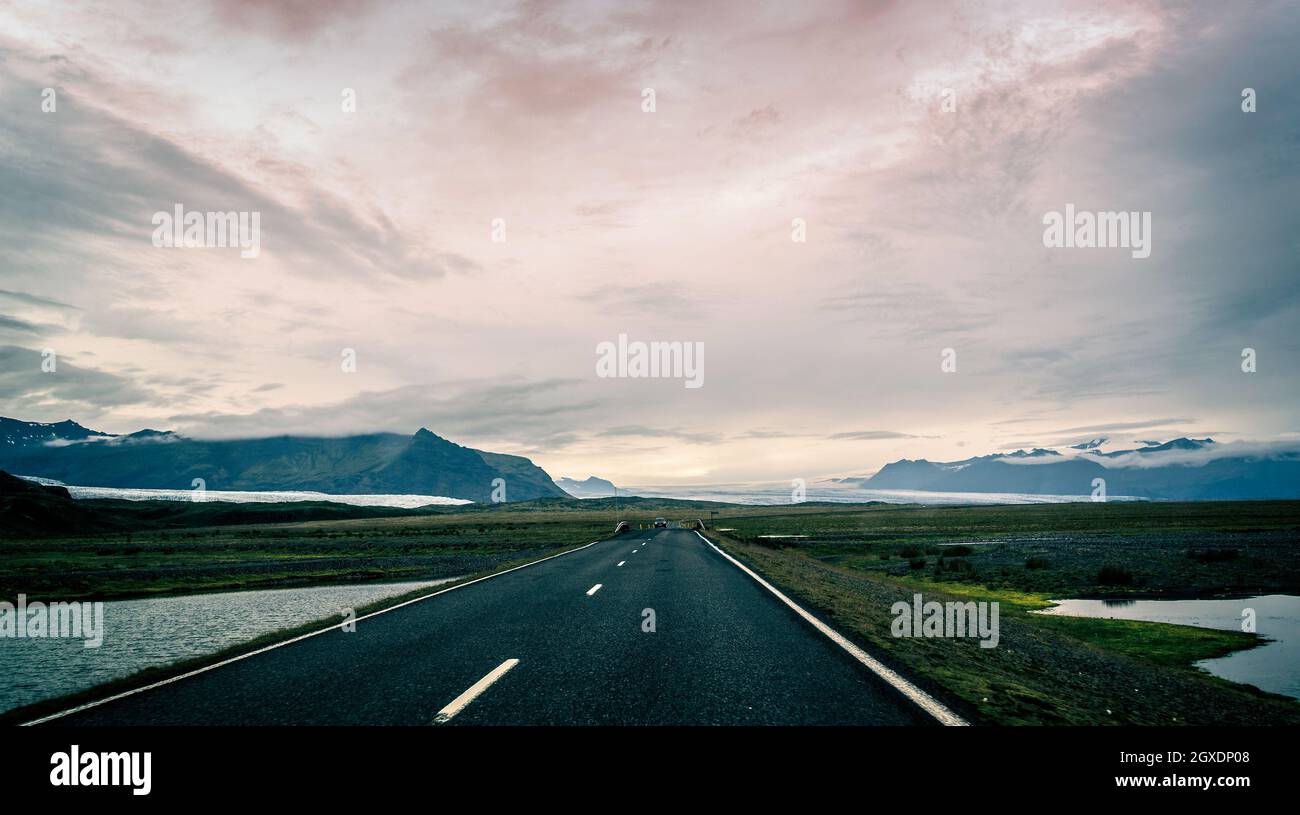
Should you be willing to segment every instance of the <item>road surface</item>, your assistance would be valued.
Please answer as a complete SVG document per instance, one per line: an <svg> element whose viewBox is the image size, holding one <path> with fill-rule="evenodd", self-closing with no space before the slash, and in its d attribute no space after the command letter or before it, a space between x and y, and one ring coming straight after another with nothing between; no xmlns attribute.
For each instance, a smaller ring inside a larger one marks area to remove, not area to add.
<svg viewBox="0 0 1300 815"><path fill-rule="evenodd" d="M690 530L662 529L631 533L359 621L354 632L332 631L51 721L57 725L382 725L597 724L601 725L760 724L934 724L934 720L812 627ZM646 609L654 609L654 632L645 631Z"/></svg>

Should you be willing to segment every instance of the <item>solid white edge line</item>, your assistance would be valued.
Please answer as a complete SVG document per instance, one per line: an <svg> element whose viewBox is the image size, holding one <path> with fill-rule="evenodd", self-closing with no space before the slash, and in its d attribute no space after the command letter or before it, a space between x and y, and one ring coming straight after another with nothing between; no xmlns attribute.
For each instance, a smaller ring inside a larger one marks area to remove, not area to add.
<svg viewBox="0 0 1300 815"><path fill-rule="evenodd" d="M506 660L457 697L437 713L434 719L434 724L443 724L450 720L520 662L516 657Z"/></svg>
<svg viewBox="0 0 1300 815"><path fill-rule="evenodd" d="M751 569L727 553L696 531L697 536L717 552L748 575L778 598L801 617L834 642L865 666L942 724L948 726L966 726L970 724L924 691L876 659L801 607Z"/></svg>
<svg viewBox="0 0 1300 815"><path fill-rule="evenodd" d="M282 647L341 628L340 623L261 648L151 684L119 693L102 699L89 702L24 723L18 726L33 726L57 719L179 681ZM448 587L362 616L348 622L357 622L461 588L558 557L586 549L601 541L594 541L588 544Z"/></svg>
<svg viewBox="0 0 1300 815"><path fill-rule="evenodd" d="M591 596L601 589L603 585L602 583L597 583L590 589L586 593L587 596Z"/></svg>

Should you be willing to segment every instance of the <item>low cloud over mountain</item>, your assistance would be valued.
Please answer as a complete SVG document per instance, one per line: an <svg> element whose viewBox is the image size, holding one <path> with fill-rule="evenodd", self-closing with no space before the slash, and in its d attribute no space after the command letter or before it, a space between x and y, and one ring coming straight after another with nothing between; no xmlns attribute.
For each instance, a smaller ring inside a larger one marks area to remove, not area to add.
<svg viewBox="0 0 1300 815"><path fill-rule="evenodd" d="M873 476L857 480L865 489L895 489L952 492L998 492L1061 495L1092 495L1096 490L1095 479L1103 479L1108 496L1130 496L1161 500L1300 498L1300 442L1264 444L1240 442L1219 445L1211 439L1178 438L1168 442L1134 449L1101 452L1098 444L1064 454L1058 451L1040 449L993 454L956 461L938 462L904 459L890 463Z"/></svg>

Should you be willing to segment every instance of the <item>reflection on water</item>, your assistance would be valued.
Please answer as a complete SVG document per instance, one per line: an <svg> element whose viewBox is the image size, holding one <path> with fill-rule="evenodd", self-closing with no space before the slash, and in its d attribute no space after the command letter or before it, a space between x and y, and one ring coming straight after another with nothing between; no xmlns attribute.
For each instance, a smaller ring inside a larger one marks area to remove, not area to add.
<svg viewBox="0 0 1300 815"><path fill-rule="evenodd" d="M1189 600L1093 600L1077 599L1057 600L1057 607L1039 613L1059 615L1163 622L1223 630L1242 631L1244 621L1253 609L1257 634L1271 642L1219 658L1199 661L1196 665L1214 675L1232 681L1250 684L1271 692L1300 698L1300 597L1289 595L1269 595L1240 599Z"/></svg>
<svg viewBox="0 0 1300 815"><path fill-rule="evenodd" d="M429 581L216 593L186 596L104 602L104 642L99 648L85 648L81 639L0 639L0 711L85 689L153 667L210 654L269 633L326 618L390 597L457 578Z"/></svg>

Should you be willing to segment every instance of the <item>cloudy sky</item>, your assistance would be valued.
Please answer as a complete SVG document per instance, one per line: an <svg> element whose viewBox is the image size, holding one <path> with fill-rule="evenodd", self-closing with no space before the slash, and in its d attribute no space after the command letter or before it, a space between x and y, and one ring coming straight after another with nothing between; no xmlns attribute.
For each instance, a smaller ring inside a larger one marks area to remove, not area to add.
<svg viewBox="0 0 1300 815"><path fill-rule="evenodd" d="M1300 15L1290 3L676 2L370 3L363 0L87 4L0 1L0 415L47 422L70 418L108 433L151 427L207 437L431 430L468 446L529 455L555 476L597 474L630 484L699 483L868 473L896 457L954 458L1023 446L1071 444L1094 436L1162 440L1185 434L1251 442L1300 437L1300 213ZM596 376L596 345L622 334L632 339L704 343L704 384ZM1137 260L1127 248L1045 248L1043 216L1065 208L1151 212L1151 257ZM179 204L190 210L260 212L262 250L154 247L152 217ZM1245 347L1256 349L1257 372L1240 370ZM1256 112L1242 112L1242 89L1255 89ZM355 350L356 372L342 371L343 349ZM955 351L956 371L941 371L943 349ZM58 354L55 372L41 370L46 348Z"/></svg>

